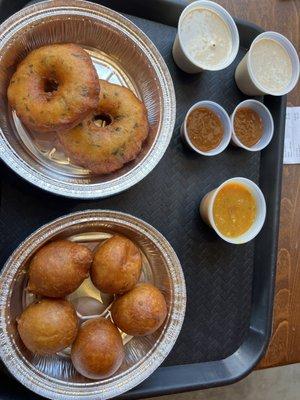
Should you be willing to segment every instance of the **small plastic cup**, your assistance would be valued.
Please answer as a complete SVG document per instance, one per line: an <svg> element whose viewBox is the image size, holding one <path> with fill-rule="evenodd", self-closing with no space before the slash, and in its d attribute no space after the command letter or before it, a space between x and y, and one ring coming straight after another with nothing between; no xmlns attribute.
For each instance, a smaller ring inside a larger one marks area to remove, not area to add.
<svg viewBox="0 0 300 400"><path fill-rule="evenodd" d="M174 60L178 67L182 70L188 73L198 73L204 70L216 71L224 69L233 62L238 52L239 46L239 34L235 22L229 13L222 7L218 4L214 2L206 0L199 0L193 2L184 9L179 19L177 32L172 51ZM232 40L232 47L230 55L224 62L224 63L215 67L208 68L192 60L184 47L181 39L180 30L181 25L184 18L188 13L197 8L206 8L213 11L218 14L227 25L230 31Z"/></svg>
<svg viewBox="0 0 300 400"><path fill-rule="evenodd" d="M270 142L273 136L274 130L274 124L272 116L270 112L266 106L260 102L254 99L250 99L242 102L238 104L231 116L232 131L232 135L231 142L235 145L252 152L259 151L265 148ZM249 108L258 113L262 120L264 129L263 134L260 140L254 145L250 147L247 146L241 142L235 132L234 127L234 120L236 112L241 108Z"/></svg>
<svg viewBox="0 0 300 400"><path fill-rule="evenodd" d="M193 150L199 154L206 156L213 156L218 154L222 152L228 145L230 141L231 137L231 122L228 114L223 107L222 107L217 103L210 101L200 101L196 103L189 109L181 126L181 136L184 142ZM209 109L219 116L224 128L224 132L222 140L218 146L211 150L205 152L201 150L194 146L190 139L188 135L187 128L187 121L188 117L193 110L200 107Z"/></svg>
<svg viewBox="0 0 300 400"><path fill-rule="evenodd" d="M254 238L261 230L265 220L266 214L266 204L264 196L259 187L252 181L246 178L240 177L235 177L227 180L223 183L217 188L206 194L201 201L199 209L201 217L208 225L212 227L219 236L224 240L229 243L236 244L242 244L248 242ZM256 205L257 211L255 220L249 229L243 234L239 236L234 238L225 236L218 230L214 221L213 214L213 207L216 196L220 189L230 182L235 182L243 184L250 190L256 201Z"/></svg>
<svg viewBox="0 0 300 400"><path fill-rule="evenodd" d="M292 43L284 36L276 32L270 32L265 32L257 36L252 43L249 50L237 66L235 73L235 80L238 87L244 94L252 96L269 94L275 96L281 96L287 94L294 88L298 81L299 77L299 59L296 51ZM282 91L274 92L263 86L258 82L251 68L251 54L255 43L263 38L266 39L271 39L276 41L284 47L290 57L292 64L292 77L290 82Z"/></svg>

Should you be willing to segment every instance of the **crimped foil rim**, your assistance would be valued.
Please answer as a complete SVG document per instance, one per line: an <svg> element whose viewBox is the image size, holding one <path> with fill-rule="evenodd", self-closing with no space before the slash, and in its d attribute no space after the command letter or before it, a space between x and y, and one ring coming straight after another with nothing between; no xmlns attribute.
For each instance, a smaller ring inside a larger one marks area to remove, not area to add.
<svg viewBox="0 0 300 400"><path fill-rule="evenodd" d="M52 193L72 198L90 199L107 197L121 192L133 186L150 173L163 156L170 142L175 124L176 110L176 104L175 93L172 79L167 66L158 50L145 33L127 18L108 8L88 1L74 0L56 1L55 4L61 4L53 6L53 2L48 0L37 4L26 7L9 18L0 26L0 55L2 47L9 41L12 34L34 20L41 19L51 15L62 15L63 13L76 14L80 13L85 16L108 22L126 35L138 46L148 59L151 66L155 71L162 93L161 101L163 105L162 118L157 139L143 160L127 173L113 180L94 184L76 184L61 181L41 173L26 163L16 154L0 131L0 158L21 177L38 187Z"/></svg>
<svg viewBox="0 0 300 400"><path fill-rule="evenodd" d="M0 356L11 373L26 387L42 396L57 400L73 399L94 400L96 396L99 399L107 399L121 394L133 388L147 378L163 361L171 350L180 332L184 318L186 303L186 291L184 277L178 257L169 243L155 228L143 221L128 214L115 211L103 210L89 210L73 213L59 218L41 227L32 234L23 242L19 246L7 261L0 277ZM104 385L98 382L84 383L67 383L57 379L49 377L32 367L28 367L28 361L18 353L9 336L6 327L5 311L10 300L11 288L15 275L26 258L40 245L53 236L63 231L67 228L78 224L87 223L96 225L100 222L116 223L128 226L153 241L162 253L167 263L172 284L173 300L172 309L173 313L169 315L168 322L155 345L139 362L118 376L110 378Z"/></svg>

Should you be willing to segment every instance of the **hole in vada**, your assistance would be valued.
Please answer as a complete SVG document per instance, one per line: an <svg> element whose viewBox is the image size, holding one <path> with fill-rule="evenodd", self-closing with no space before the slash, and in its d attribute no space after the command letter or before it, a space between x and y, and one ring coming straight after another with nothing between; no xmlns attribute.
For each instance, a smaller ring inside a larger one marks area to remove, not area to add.
<svg viewBox="0 0 300 400"><path fill-rule="evenodd" d="M111 124L112 122L112 117L108 114L102 113L100 114L96 114L93 119L94 123L98 126L100 127L104 127Z"/></svg>
<svg viewBox="0 0 300 400"><path fill-rule="evenodd" d="M58 89L59 84L58 83L55 79L45 79L44 82L44 91L47 93L51 93L57 91Z"/></svg>

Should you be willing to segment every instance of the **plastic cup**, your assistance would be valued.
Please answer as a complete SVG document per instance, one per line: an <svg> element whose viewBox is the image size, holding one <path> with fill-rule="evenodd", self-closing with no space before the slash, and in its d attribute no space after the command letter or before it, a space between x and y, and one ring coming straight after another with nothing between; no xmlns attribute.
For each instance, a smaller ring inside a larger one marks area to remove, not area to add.
<svg viewBox="0 0 300 400"><path fill-rule="evenodd" d="M231 116L232 130L232 135L231 140L233 144L242 148L246 150L254 152L259 151L266 147L270 142L273 136L274 130L274 124L272 116L270 112L266 106L260 102L254 99L250 99L242 102L238 104ZM264 129L263 134L260 140L253 146L249 147L242 143L237 136L234 129L234 121L235 115L238 109L246 107L249 108L258 113L262 120Z"/></svg>
<svg viewBox="0 0 300 400"><path fill-rule="evenodd" d="M233 62L238 52L239 46L239 34L235 22L229 13L222 7L216 3L206 0L200 0L192 3L184 9L179 19L178 25L178 29L173 46L173 57L175 62L179 68L188 73L198 73L204 70L216 71L224 69ZM183 20L186 15L193 10L199 8L199 7L208 9L213 11L219 15L227 25L230 31L232 40L232 47L230 55L224 62L224 63L215 67L208 68L198 63L191 59L183 45L180 33L180 28Z"/></svg>
<svg viewBox="0 0 300 400"><path fill-rule="evenodd" d="M184 142L193 150L199 154L206 156L213 156L218 154L222 152L228 145L230 141L231 137L231 122L228 114L223 107L222 107L217 103L210 101L200 101L196 103L189 109L181 126L181 136ZM200 107L209 109L219 116L224 128L224 132L222 140L218 146L211 150L207 151L202 151L193 145L188 135L187 128L187 121L188 117L193 110Z"/></svg>
<svg viewBox="0 0 300 400"><path fill-rule="evenodd" d="M290 41L282 35L276 32L264 32L256 37L252 43L249 50L240 62L235 71L235 80L238 87L244 94L254 96L267 94L275 96L281 96L287 94L294 88L298 81L299 77L299 59L296 50ZM258 40L263 39L271 39L276 41L284 47L290 57L292 64L292 77L290 82L282 91L274 92L263 86L258 82L251 68L251 54L254 45Z"/></svg>
<svg viewBox="0 0 300 400"><path fill-rule="evenodd" d="M224 240L229 243L236 244L242 244L248 242L254 238L261 230L265 220L266 214L266 204L264 196L259 187L255 183L250 180L246 178L240 177L235 177L227 180L223 183L217 188L211 191L204 196L200 204L199 210L202 218L208 225L212 227L219 236ZM243 184L250 190L256 201L256 205L257 211L255 220L249 229L243 234L239 236L234 238L225 236L218 230L214 221L213 214L213 207L216 196L220 189L224 186L231 182L235 182Z"/></svg>

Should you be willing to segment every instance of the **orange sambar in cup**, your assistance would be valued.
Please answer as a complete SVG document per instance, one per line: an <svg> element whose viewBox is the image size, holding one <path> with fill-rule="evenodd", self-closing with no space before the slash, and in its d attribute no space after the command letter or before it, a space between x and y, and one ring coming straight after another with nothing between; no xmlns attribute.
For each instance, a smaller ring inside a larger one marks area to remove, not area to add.
<svg viewBox="0 0 300 400"><path fill-rule="evenodd" d="M250 190L248 189L246 185L236 182L230 182L224 185L218 192L215 198L213 206L213 217L215 225L221 234L227 237L232 238L240 236L249 230L256 218L256 201Z"/></svg>

